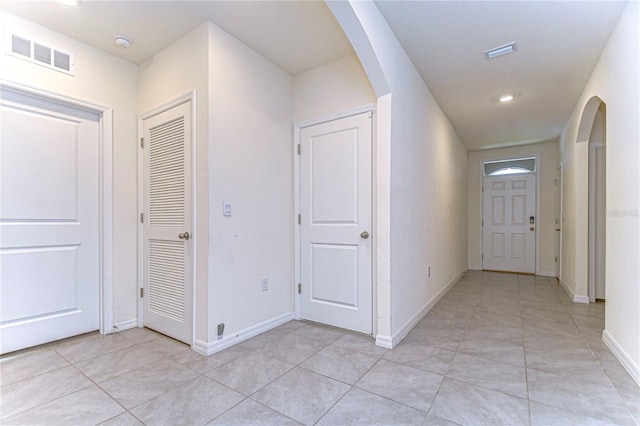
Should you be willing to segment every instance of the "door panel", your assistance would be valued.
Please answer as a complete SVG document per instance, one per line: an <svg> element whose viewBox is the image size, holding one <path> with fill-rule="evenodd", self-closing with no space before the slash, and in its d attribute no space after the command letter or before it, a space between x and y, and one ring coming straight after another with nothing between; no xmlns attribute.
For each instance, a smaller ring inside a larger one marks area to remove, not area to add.
<svg viewBox="0 0 640 426"><path fill-rule="evenodd" d="M372 303L371 240L360 236L363 231L371 232L371 149L372 143L371 120L366 113L305 128L300 132L301 152L300 160L301 180L301 318L371 334L372 330Z"/></svg>
<svg viewBox="0 0 640 426"><path fill-rule="evenodd" d="M99 326L99 183L100 115L61 104L3 90L1 112L0 219L1 305L0 332L2 336L1 352L4 353L96 330Z"/></svg>
<svg viewBox="0 0 640 426"><path fill-rule="evenodd" d="M187 102L144 120L144 204L147 217L143 226L144 254L144 325L188 344L192 344L193 308L192 254L193 239L183 237L192 230L191 133L191 103Z"/></svg>
<svg viewBox="0 0 640 426"><path fill-rule="evenodd" d="M492 270L531 273L535 273L535 174L525 175L485 177L484 182L483 205L483 268ZM533 215L534 223L529 222Z"/></svg>

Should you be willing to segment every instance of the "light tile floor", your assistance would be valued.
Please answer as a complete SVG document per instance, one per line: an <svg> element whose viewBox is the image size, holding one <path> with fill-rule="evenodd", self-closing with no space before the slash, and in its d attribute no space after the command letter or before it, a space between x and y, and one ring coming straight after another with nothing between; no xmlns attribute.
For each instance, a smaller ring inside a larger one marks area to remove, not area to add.
<svg viewBox="0 0 640 426"><path fill-rule="evenodd" d="M575 425L640 423L640 390L601 340L604 323L604 304L573 304L555 281L549 278L496 273L468 272L393 351L374 346L372 338L296 320L209 357L200 356L181 343L142 328L105 336L93 334L4 357L0 363L0 422L5 425L37 424L104 425L157 425L310 424L333 425L361 424L472 425Z"/></svg>

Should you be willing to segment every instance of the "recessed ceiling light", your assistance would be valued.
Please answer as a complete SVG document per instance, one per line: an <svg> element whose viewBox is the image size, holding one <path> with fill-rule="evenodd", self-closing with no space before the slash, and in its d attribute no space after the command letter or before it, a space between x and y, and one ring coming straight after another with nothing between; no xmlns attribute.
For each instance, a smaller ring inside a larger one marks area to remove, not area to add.
<svg viewBox="0 0 640 426"><path fill-rule="evenodd" d="M514 99L514 95L510 94L506 94L501 96L500 96L499 100L501 103L505 103L510 102Z"/></svg>
<svg viewBox="0 0 640 426"><path fill-rule="evenodd" d="M119 46L126 49L130 48L132 44L132 41L128 38L124 36L120 35L114 37L114 42Z"/></svg>
<svg viewBox="0 0 640 426"><path fill-rule="evenodd" d="M79 6L82 2L82 0L58 0L59 2L60 3L67 6Z"/></svg>
<svg viewBox="0 0 640 426"><path fill-rule="evenodd" d="M483 52L488 59L492 59L497 57L515 52L517 49L517 44L515 41L492 49L487 50Z"/></svg>

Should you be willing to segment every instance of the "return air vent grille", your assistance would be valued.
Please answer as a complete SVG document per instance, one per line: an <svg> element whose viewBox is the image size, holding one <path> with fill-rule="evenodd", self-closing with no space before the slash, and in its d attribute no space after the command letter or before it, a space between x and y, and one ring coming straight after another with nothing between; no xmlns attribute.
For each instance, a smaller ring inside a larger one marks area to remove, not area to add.
<svg viewBox="0 0 640 426"><path fill-rule="evenodd" d="M31 62L40 65L68 74L73 75L73 55L59 50L55 48L39 42L34 41L27 37L21 36L14 34L10 34L6 47L6 53Z"/></svg>

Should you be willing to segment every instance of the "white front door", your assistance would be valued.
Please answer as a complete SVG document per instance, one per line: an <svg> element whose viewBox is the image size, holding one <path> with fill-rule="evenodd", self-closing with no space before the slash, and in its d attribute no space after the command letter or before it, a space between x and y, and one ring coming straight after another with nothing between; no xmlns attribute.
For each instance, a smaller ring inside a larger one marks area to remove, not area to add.
<svg viewBox="0 0 640 426"><path fill-rule="evenodd" d="M372 123L369 113L365 113L304 128L300 130L301 218L300 236L301 244L301 265L300 310L302 318L368 334L372 333L372 224L371 212L372 195Z"/></svg>
<svg viewBox="0 0 640 426"><path fill-rule="evenodd" d="M535 273L535 229L537 225L536 210L535 174L519 174L515 175L485 177L483 183L483 269L501 271L528 273Z"/></svg>
<svg viewBox="0 0 640 426"><path fill-rule="evenodd" d="M100 254L99 249L99 177L100 115L59 103L3 89L1 98L0 149L0 232L1 352L5 353L99 329Z"/></svg>
<svg viewBox="0 0 640 426"><path fill-rule="evenodd" d="M192 344L193 308L193 290L192 265L193 253L191 147L191 102L186 102L146 119L143 124L144 134L144 202L143 233L144 255L143 287L144 325L188 344Z"/></svg>

